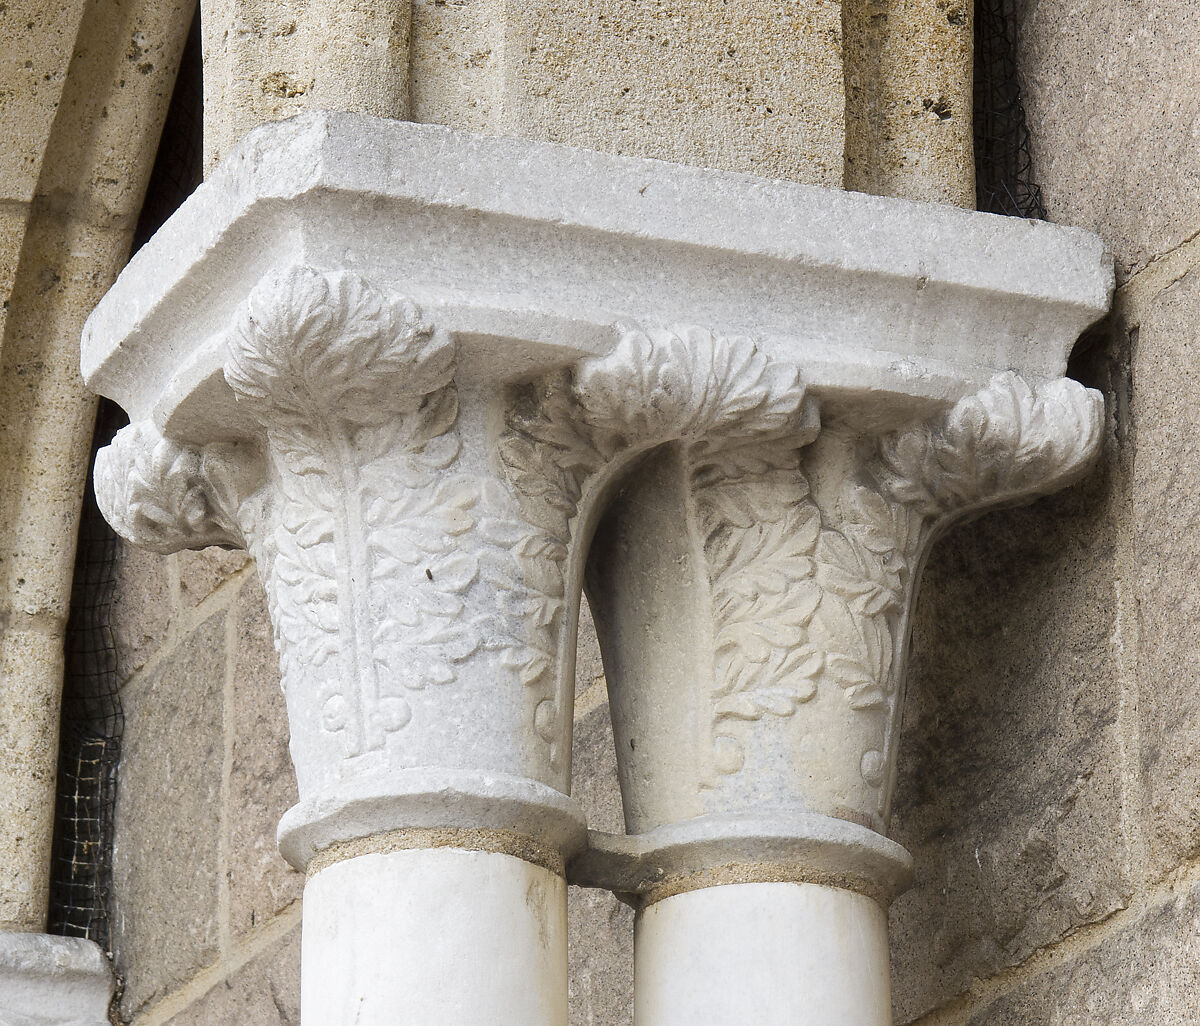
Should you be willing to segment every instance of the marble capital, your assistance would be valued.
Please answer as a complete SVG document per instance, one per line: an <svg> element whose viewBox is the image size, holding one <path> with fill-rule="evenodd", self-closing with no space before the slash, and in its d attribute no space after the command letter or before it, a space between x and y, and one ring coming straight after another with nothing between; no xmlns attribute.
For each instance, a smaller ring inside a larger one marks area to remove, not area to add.
<svg viewBox="0 0 1200 1026"><path fill-rule="evenodd" d="M107 1026L110 1001L114 990L113 974L108 961L98 945L84 938L55 936L38 933L0 932L0 1026Z"/></svg>
<svg viewBox="0 0 1200 1026"><path fill-rule="evenodd" d="M280 824L281 850L298 866L334 845L391 831L451 828L524 838L570 867L572 879L651 899L672 878L717 882L720 866L753 864L764 880L806 880L888 897L905 882L909 856L886 838L911 611L927 548L954 521L1069 484L1089 469L1104 430L1102 397L1063 376L1070 346L1110 301L1112 265L1098 238L1075 229L436 128L321 113L255 131L137 257L90 319L82 348L87 381L125 406L132 423L97 460L97 498L126 539L163 551L214 544L249 548L267 587L284 680L301 801ZM575 627L585 586L602 636L628 833L590 836L569 790Z"/></svg>

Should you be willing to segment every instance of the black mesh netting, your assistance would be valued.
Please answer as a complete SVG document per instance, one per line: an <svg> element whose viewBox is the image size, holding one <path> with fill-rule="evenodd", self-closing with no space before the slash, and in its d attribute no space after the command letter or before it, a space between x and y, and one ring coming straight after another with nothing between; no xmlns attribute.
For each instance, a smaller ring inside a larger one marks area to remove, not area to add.
<svg viewBox="0 0 1200 1026"><path fill-rule="evenodd" d="M66 641L66 657L61 724L55 840L53 854L49 932L92 939L107 947L109 941L107 900L111 876L112 824L123 721L116 652L110 625L118 541L98 511L89 476L81 518ZM104 402L98 415L93 451L109 441L125 420L116 404Z"/></svg>
<svg viewBox="0 0 1200 1026"><path fill-rule="evenodd" d="M67 632L54 841L48 928L51 933L89 938L108 950L110 946L109 902L112 878L113 831L117 778L124 721L119 690L120 674L111 623L119 541L96 507L90 470L82 510ZM134 250L144 244L201 181L202 66L198 17L189 35L134 240ZM98 412L92 457L127 421L117 404L102 399Z"/></svg>
<svg viewBox="0 0 1200 1026"><path fill-rule="evenodd" d="M976 0L975 17L974 134L978 210L1001 214L1044 219L1046 215L1040 189L1034 182L1030 138L1020 88L1017 65L1017 27L1016 0Z"/></svg>

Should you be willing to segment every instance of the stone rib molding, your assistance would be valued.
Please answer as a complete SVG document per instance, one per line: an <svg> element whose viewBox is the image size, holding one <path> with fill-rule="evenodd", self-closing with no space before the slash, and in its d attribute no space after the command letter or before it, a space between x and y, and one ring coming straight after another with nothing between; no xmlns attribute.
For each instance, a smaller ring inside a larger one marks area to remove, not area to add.
<svg viewBox="0 0 1200 1026"><path fill-rule="evenodd" d="M250 548L267 588L284 679L300 801L280 822L280 850L300 869L319 859L306 887L303 992L306 1023L380 1025L415 1007L426 1022L565 1024L565 883L554 859L519 857L522 850L556 853L574 881L640 897L636 989L639 1026L698 1021L681 992L700 996L712 1022L747 1022L744 980L782 973L797 985L755 997L755 1023L887 1023L886 900L906 884L909 856L886 838L912 601L929 544L955 520L1067 484L1086 471L1100 443L1101 397L1062 376L1071 344L1109 303L1112 263L1094 235L1068 228L351 115L312 114L254 131L129 266L86 327L82 361L89 384L125 405L132 422L97 462L97 496L114 527L131 542L164 551L215 544ZM628 837L589 836L569 791L575 628L585 582L605 655ZM470 846L395 844L424 831L475 838Z"/></svg>

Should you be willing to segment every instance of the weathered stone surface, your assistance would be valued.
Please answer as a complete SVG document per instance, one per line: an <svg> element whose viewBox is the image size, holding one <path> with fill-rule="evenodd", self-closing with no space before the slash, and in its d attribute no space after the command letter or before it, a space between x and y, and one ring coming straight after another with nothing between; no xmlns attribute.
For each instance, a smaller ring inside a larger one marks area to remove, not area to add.
<svg viewBox="0 0 1200 1026"><path fill-rule="evenodd" d="M123 693L126 720L115 825L113 942L116 965L125 982L121 1013L129 1019L151 999L188 979L196 970L215 961L218 941L219 854L223 755L223 692L226 668L225 613L213 616L187 638L151 673L139 679Z"/></svg>
<svg viewBox="0 0 1200 1026"><path fill-rule="evenodd" d="M572 1026L626 1026L633 1021L633 948L634 914L632 909L619 901L609 892L597 889L572 887L568 891L569 1019Z"/></svg>
<svg viewBox="0 0 1200 1026"><path fill-rule="evenodd" d="M564 142L609 152L654 157L824 185L841 185L845 129L840 6L833 2L771 4L756 0L736 6L705 0L681 9L629 0L610 0L585 5L458 3L422 0L414 5L412 28L412 113L414 120L497 134Z"/></svg>
<svg viewBox="0 0 1200 1026"><path fill-rule="evenodd" d="M410 68L410 117L417 122L443 125L473 131L485 132L498 121L503 99L502 89L505 54L503 43L503 7L489 0L447 3L442 0L414 0L412 8Z"/></svg>
<svg viewBox="0 0 1200 1026"><path fill-rule="evenodd" d="M38 930L45 920L59 694L62 688L62 641L70 595L75 541L96 403L79 377L79 337L84 319L125 261L187 24L177 17L188 1L136 0L128 5L19 2L0 4L0 109L10 142L0 160L0 200L11 235L4 244L0 278L0 620L7 628L0 632L0 708L15 710L8 718L25 724L30 736L14 740L0 766L0 794L7 796L17 815L0 815L0 923ZM142 69L129 54L132 45L154 58Z"/></svg>
<svg viewBox="0 0 1200 1026"><path fill-rule="evenodd" d="M144 665L147 659L163 645L173 613L175 601L170 579L168 557L119 542L115 571L116 584L113 597L112 627L120 679L126 680Z"/></svg>
<svg viewBox="0 0 1200 1026"><path fill-rule="evenodd" d="M596 686L604 687L604 672L595 625L585 596L581 598L581 605L578 628L576 655L576 678L575 691L577 703L584 702L590 709L590 703L596 699L584 699L585 695ZM582 705L577 704L576 715L581 715Z"/></svg>
<svg viewBox="0 0 1200 1026"><path fill-rule="evenodd" d="M891 928L897 1022L908 1021L1003 967L1017 964L1035 950L1124 906L1130 893L1122 809L1124 797L1117 719L1121 686L1115 636L1115 564L1119 502L1115 444L1110 439L1101 472L1069 491L1025 508L998 513L955 531L938 545L927 568L917 615L892 836L913 851L917 882L892 907ZM1107 388L1102 370L1092 384Z"/></svg>
<svg viewBox="0 0 1200 1026"><path fill-rule="evenodd" d="M264 122L284 119L310 108L363 112L384 117L404 118L408 105L408 43L411 5L405 0L309 0L297 5L264 4L253 0L205 0L201 3L205 64L205 122L203 135L206 170L211 170L247 131Z"/></svg>
<svg viewBox="0 0 1200 1026"><path fill-rule="evenodd" d="M0 10L0 37L7 41L23 40L24 46L6 45L0 55L0 116L20 144L8 146L0 156L0 195L4 200L30 201L33 197L46 146L67 74L67 69L85 6L80 0L47 5L38 0L15 0Z"/></svg>
<svg viewBox="0 0 1200 1026"><path fill-rule="evenodd" d="M840 4L829 0L744 0L735 6L715 0L690 3L685 12L667 4L647 4L639 0L605 0L588 4L508 4L502 38L503 109L498 129L508 134L631 155L644 156L835 187L841 185L845 137Z"/></svg>
<svg viewBox="0 0 1200 1026"><path fill-rule="evenodd" d="M1095 1026L1195 1026L1200 988L1200 888L1192 884L1090 949L1025 983L972 1015L967 1026Z"/></svg>
<svg viewBox="0 0 1200 1026"><path fill-rule="evenodd" d="M973 40L971 4L968 0L842 0L846 91L846 189L975 208L973 144Z"/></svg>
<svg viewBox="0 0 1200 1026"><path fill-rule="evenodd" d="M5 761L0 764L0 889L0 931L45 929L49 884L48 862L54 827L54 791L58 753L60 690L43 686L46 680L61 680L63 665L62 638L38 629L8 629L3 634L0 658L0 746Z"/></svg>
<svg viewBox="0 0 1200 1026"><path fill-rule="evenodd" d="M618 780L611 719L608 703L604 702L576 721L574 729L572 794L581 804L591 829L619 833L625 830Z"/></svg>
<svg viewBox="0 0 1200 1026"><path fill-rule="evenodd" d="M239 550L228 550L213 546L202 550L180 552L175 557L178 561L181 606L186 607L197 604L206 598L235 573L250 562L249 554Z"/></svg>
<svg viewBox="0 0 1200 1026"><path fill-rule="evenodd" d="M98 1026L107 1020L114 984L111 967L102 950L95 942L79 937L66 937L24 932L10 933L0 932L0 1021L6 1026Z"/></svg>
<svg viewBox="0 0 1200 1026"><path fill-rule="evenodd" d="M304 875L291 868L279 854L274 836L280 817L297 799L295 776L289 757L287 717L265 595L257 576L250 576L243 585L234 609L236 632L233 678L234 736L230 785L229 846L229 877L232 929L238 934L257 926L301 897Z"/></svg>
<svg viewBox="0 0 1200 1026"><path fill-rule="evenodd" d="M1053 221L1092 228L1103 236L1116 254L1119 274L1125 276L1190 237L1200 222L1200 145L1194 127L1200 112L1200 97L1194 85L1200 70L1200 55L1192 43L1200 31L1200 8L1188 0L1166 0L1081 6L1069 0L1021 0L1020 8L1020 71L1032 140L1035 178L1042 186L1048 214Z"/></svg>
<svg viewBox="0 0 1200 1026"><path fill-rule="evenodd" d="M574 1026L625 1026L632 1021L634 911L605 890L571 887L568 893L568 934L570 1023ZM573 744L572 795L579 800L591 829L622 833L625 829L618 781L612 729L596 632L586 601L581 611L576 671L577 701Z"/></svg>
<svg viewBox="0 0 1200 1026"><path fill-rule="evenodd" d="M577 642L572 757L572 795L580 802L589 828L623 833L624 827L606 685L596 629L586 599L582 599Z"/></svg>
<svg viewBox="0 0 1200 1026"><path fill-rule="evenodd" d="M1151 875L1158 876L1200 853L1200 648L1194 642L1200 607L1200 457L1195 442L1196 409L1200 398L1200 380L1193 370L1200 355L1196 326L1200 313L1200 271L1194 269L1146 304L1134 348L1132 401L1136 440L1133 480L1135 525L1134 536L1139 646L1137 668L1142 784L1146 798L1146 836Z"/></svg>
<svg viewBox="0 0 1200 1026"><path fill-rule="evenodd" d="M164 1026L300 1026L300 928L297 924L285 937L217 984L182 1011L171 1018Z"/></svg>

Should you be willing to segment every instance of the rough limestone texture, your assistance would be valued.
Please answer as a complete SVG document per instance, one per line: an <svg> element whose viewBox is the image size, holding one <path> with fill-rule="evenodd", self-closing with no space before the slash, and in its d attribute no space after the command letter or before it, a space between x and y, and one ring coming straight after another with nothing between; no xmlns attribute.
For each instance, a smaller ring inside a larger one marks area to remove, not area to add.
<svg viewBox="0 0 1200 1026"><path fill-rule="evenodd" d="M287 748L288 734L286 712L264 591L256 576L250 576L242 587L232 611L235 627L232 679L232 759L229 791L230 813L227 817L231 922L234 935L241 935L272 918L302 896L304 877L283 860L276 845L275 831L282 814L297 801L295 778Z"/></svg>
<svg viewBox="0 0 1200 1026"><path fill-rule="evenodd" d="M243 553L213 548L164 557L122 545L118 557L114 623L122 676L129 679L122 691L127 723L119 793L116 890L114 896L117 969L126 978L124 1014L163 1016L162 1007L190 1009L178 1021L221 1025L298 1022L299 940L265 956L262 945L273 947L288 914L295 917L304 879L280 857L274 836L279 819L295 799L295 781L288 752L288 730L266 602L253 565ZM193 977L204 969L223 976L220 983L198 992ZM282 1018L262 1018L267 1008Z"/></svg>
<svg viewBox="0 0 1200 1026"><path fill-rule="evenodd" d="M844 0L843 8L846 108L845 188L974 208L976 203L973 151L973 3L968 0Z"/></svg>
<svg viewBox="0 0 1200 1026"><path fill-rule="evenodd" d="M1138 662L1138 715L1141 737L1141 776L1145 794L1145 828L1150 872L1155 878L1200 855L1200 655L1193 641L1200 612L1200 466L1196 448L1195 410L1200 399L1200 379L1191 371L1200 355L1195 326L1200 317L1200 270L1196 266L1147 303L1135 333L1132 395L1137 448L1134 464L1135 556L1140 646Z"/></svg>
<svg viewBox="0 0 1200 1026"><path fill-rule="evenodd" d="M80 508L96 400L83 386L78 369L78 341L82 323L126 259L187 27L187 0L140 0L125 5L8 3L0 6L0 113L12 140L0 166L0 221L7 237L0 247L0 617L0 701L7 723L0 746L7 754L0 767L0 929L41 930L46 917L63 642Z"/></svg>
<svg viewBox="0 0 1200 1026"><path fill-rule="evenodd" d="M505 5L502 115L496 128L504 134L558 142L623 154L645 156L835 187L842 183L845 116L841 51L841 6L834 0L745 0L735 5L715 0L699 0L682 9L673 4L640 0L606 0L587 4L526 3Z"/></svg>
<svg viewBox="0 0 1200 1026"><path fill-rule="evenodd" d="M415 120L503 135L561 142L616 153L645 156L838 187L843 173L845 105L842 79L841 8L837 0L726 3L719 0L696 0L686 5L625 0L583 4L505 4L492 0L449 3L421 0L414 5L412 45L412 115Z"/></svg>
<svg viewBox="0 0 1200 1026"><path fill-rule="evenodd" d="M965 1019L966 1026L1089 1026L1101 1022L1111 1026L1192 1026L1196 1022L1197 998L1200 990L1200 886L1193 882L1179 885L1165 900L1140 916L1123 918L1097 945L1081 952L1072 952L1055 967L1039 974Z"/></svg>
<svg viewBox="0 0 1200 1026"><path fill-rule="evenodd" d="M1119 275L1122 279L1195 234L1200 221L1200 143L1193 128L1200 114L1200 95L1193 86L1200 71L1200 54L1192 43L1200 29L1200 8L1186 0L1165 0L1080 6L1071 0L1023 0L1019 3L1020 71L1032 142L1034 164L1051 220L1092 228L1102 234L1116 255Z"/></svg>
<svg viewBox="0 0 1200 1026"><path fill-rule="evenodd" d="M117 658L117 672L121 680L128 680L165 641L175 607L174 558L119 543L114 568L115 585L113 598L112 629Z"/></svg>
<svg viewBox="0 0 1200 1026"><path fill-rule="evenodd" d="M404 0L305 0L299 3L273 4L249 0L201 0L204 59L204 166L210 171L246 132L260 123L285 119L307 109L351 110L383 117L405 118L408 108L408 46L411 4Z"/></svg>
<svg viewBox="0 0 1200 1026"><path fill-rule="evenodd" d="M704 0L685 9L616 0L591 5L504 4L496 0L416 0L406 22L407 4L385 5L370 19L371 6L312 2L283 10L241 0L205 0L206 69L206 166L210 169L251 126L314 108L353 110L415 120L498 134L565 141L608 151L646 155L821 184L841 184L844 129L840 9L838 3L740 4L734 17L730 5ZM358 45L335 44L348 36Z"/></svg>
<svg viewBox="0 0 1200 1026"><path fill-rule="evenodd" d="M568 893L568 936L570 1020L573 1026L616 1026L633 1022L633 910L603 889L572 887ZM600 654L586 604L580 634L580 656L577 666L577 702L583 713L575 718L572 794L580 800L591 829L623 832L624 826L611 721L606 699L594 706L595 688L604 686L602 677L597 679Z"/></svg>
<svg viewBox="0 0 1200 1026"><path fill-rule="evenodd" d="M1115 523L1119 500L1115 446L1110 442L1103 470L1075 488L1020 510L993 514L943 539L926 568L916 627L892 836L914 853L917 880L891 907L893 981L897 1020L905 1023L967 989L971 983L1023 962L1035 951L1123 907L1131 898L1118 715L1121 696L1114 603Z"/></svg>
<svg viewBox="0 0 1200 1026"><path fill-rule="evenodd" d="M503 83L506 54L503 29L505 4L498 0L461 0L452 4L441 0L413 0L411 22L410 81L410 118L417 122L446 125L476 132L495 132L503 105Z"/></svg>
<svg viewBox="0 0 1200 1026"><path fill-rule="evenodd" d="M86 5L81 1L47 4L36 0L15 0L0 10L0 39L12 42L0 48L0 119L14 133L19 144L6 146L0 158L0 224L3 228L0 245L0 295L8 298L15 280L22 239L43 166L53 122L65 87L69 62ZM0 307L0 332L7 317L8 306Z"/></svg>
<svg viewBox="0 0 1200 1026"><path fill-rule="evenodd" d="M133 680L122 692L126 719L115 830L113 940L116 968L125 981L121 1012L127 1019L216 959L219 939L219 855L221 828L226 615L221 611L199 627L152 671Z"/></svg>
<svg viewBox="0 0 1200 1026"><path fill-rule="evenodd" d="M202 550L179 553L175 558L178 570L180 606L184 609L197 605L214 593L220 586L238 571L251 564L247 553L212 547Z"/></svg>
<svg viewBox="0 0 1200 1026"><path fill-rule="evenodd" d="M162 1026L300 1026L299 1003L300 931L298 924L279 941L267 946L200 995L183 1010L166 1021Z"/></svg>

